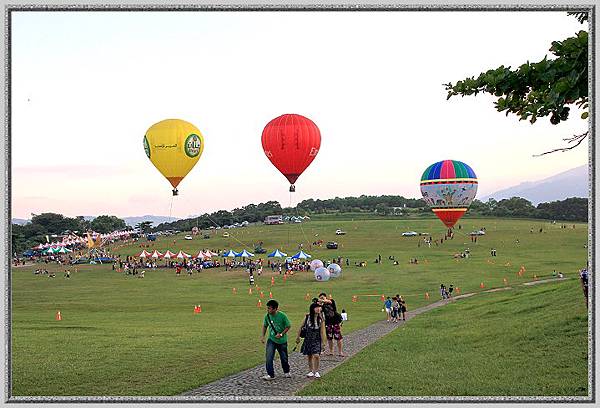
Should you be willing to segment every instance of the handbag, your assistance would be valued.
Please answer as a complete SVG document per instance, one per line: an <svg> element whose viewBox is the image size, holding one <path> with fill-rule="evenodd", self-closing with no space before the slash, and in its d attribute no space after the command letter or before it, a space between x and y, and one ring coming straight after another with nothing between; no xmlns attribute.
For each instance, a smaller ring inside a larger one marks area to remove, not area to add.
<svg viewBox="0 0 600 408"><path fill-rule="evenodd" d="M307 322L308 316L306 316L302 327L301 327L299 336L300 338L304 338L306 337L307 329Z"/></svg>

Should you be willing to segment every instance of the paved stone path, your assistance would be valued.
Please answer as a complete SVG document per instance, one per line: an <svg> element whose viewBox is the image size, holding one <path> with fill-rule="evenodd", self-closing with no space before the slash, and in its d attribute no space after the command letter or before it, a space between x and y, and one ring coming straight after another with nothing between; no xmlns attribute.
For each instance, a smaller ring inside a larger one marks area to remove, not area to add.
<svg viewBox="0 0 600 408"><path fill-rule="evenodd" d="M294 395L301 389L312 381L319 381L306 377L307 367L306 357L299 352L291 352L294 344L293 340L289 344L289 361L292 378L286 378L282 376L281 366L278 357L274 362L276 377L271 381L266 381L261 378L266 372L263 364L207 384L182 394L187 397L196 397L200 399L214 397L231 397L243 401L247 397L251 399L258 397L289 397ZM321 355L320 370L321 375L325 374L359 352L367 346L373 343L397 328L402 326L405 322L389 323L383 320L360 330L344 335L344 351L347 357ZM416 316L459 299L472 296L477 293L468 293L455 296L450 299L438 301L406 313L407 321ZM563 280L567 278L554 278L523 283L522 285L532 285ZM481 293L509 290L513 288L509 286L481 291Z"/></svg>
<svg viewBox="0 0 600 408"><path fill-rule="evenodd" d="M235 397L248 396L292 396L311 381L319 381L306 377L307 369L306 357L299 352L291 352L294 344L292 340L288 345L290 370L293 378L286 378L282 376L281 366L278 357L274 362L276 377L271 381L266 381L261 378L266 372L263 364L232 375L187 392L181 395L190 397L225 396ZM320 370L321 375L326 373L371 344L397 328L402 326L405 322L391 323L383 320L360 330L344 335L344 349L345 357L321 355ZM406 313L407 322L413 317L456 300L474 295L475 292L456 296L451 299L439 301Z"/></svg>

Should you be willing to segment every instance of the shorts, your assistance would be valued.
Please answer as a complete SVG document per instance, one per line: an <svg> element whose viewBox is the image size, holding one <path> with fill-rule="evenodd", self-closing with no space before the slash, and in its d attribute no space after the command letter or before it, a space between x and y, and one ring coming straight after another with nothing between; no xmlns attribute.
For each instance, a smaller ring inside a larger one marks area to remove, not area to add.
<svg viewBox="0 0 600 408"><path fill-rule="evenodd" d="M338 323L330 325L326 325L326 335L328 340L332 340L334 339L339 340L343 339L339 323Z"/></svg>
<svg viewBox="0 0 600 408"><path fill-rule="evenodd" d="M385 308L385 310L387 313L391 313L391 309L389 308Z"/></svg>

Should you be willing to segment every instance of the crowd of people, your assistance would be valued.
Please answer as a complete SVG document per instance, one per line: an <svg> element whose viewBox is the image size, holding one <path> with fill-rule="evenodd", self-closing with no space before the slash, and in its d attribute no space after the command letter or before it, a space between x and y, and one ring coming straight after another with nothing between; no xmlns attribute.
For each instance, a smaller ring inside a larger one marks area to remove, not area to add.
<svg viewBox="0 0 600 408"><path fill-rule="evenodd" d="M296 345L294 351L302 340L300 352L307 357L308 371L306 376L310 378L320 378L319 368L321 355L334 355L334 349L337 349L337 356L345 357L343 350L343 337L341 329L344 321L349 317L344 309L339 313L335 300L322 291L317 298L313 298L304 317L298 328L295 341ZM279 354L284 377L291 378L287 343L288 341L287 334L292 326L290 321L286 314L278 309L280 304L272 298L266 304L267 312L263 320L261 342L266 345L266 373L262 378L268 381L275 378L274 363L275 351ZM268 339L264 339L268 331Z"/></svg>
<svg viewBox="0 0 600 408"><path fill-rule="evenodd" d="M387 317L387 322L397 322L406 320L406 315L407 309L406 302L402 296L397 294L392 297L388 296L384 302L384 309L386 313Z"/></svg>

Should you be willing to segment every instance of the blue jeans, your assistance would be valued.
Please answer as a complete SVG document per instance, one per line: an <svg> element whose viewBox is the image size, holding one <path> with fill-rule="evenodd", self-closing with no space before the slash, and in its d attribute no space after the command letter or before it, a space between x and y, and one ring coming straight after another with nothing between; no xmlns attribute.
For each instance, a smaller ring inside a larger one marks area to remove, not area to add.
<svg viewBox="0 0 600 408"><path fill-rule="evenodd" d="M273 363L275 355L275 350L277 350L279 354L281 361L282 368L284 373L288 373L290 371L290 367L288 362L288 358L287 343L280 344L268 339L266 345L266 368L267 374L271 377L275 376Z"/></svg>

